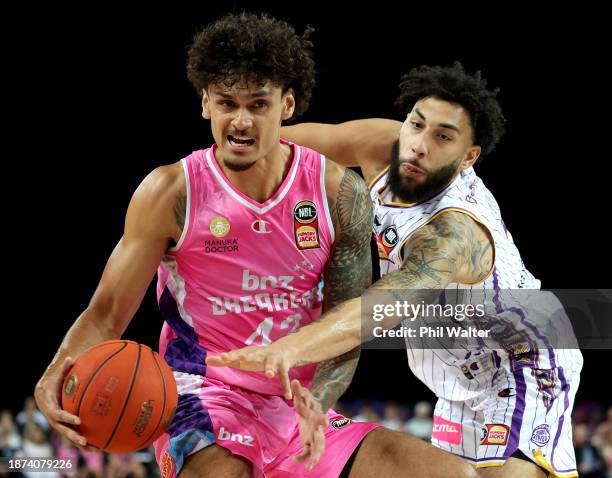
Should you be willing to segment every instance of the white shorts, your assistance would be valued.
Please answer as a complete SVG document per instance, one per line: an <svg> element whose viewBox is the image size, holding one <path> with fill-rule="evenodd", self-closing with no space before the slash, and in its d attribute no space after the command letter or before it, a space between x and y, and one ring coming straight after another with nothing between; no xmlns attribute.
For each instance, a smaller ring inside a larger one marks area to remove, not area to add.
<svg viewBox="0 0 612 478"><path fill-rule="evenodd" d="M564 478L578 476L572 440L572 428L571 415L583 362L582 355L579 350L554 350L551 356L554 367L539 369L519 361L511 362L490 351L495 366L489 367L483 374L479 374L482 357L478 359L476 367L468 361L462 365L463 379L475 384L489 383L477 393L463 400L450 400L451 393L439 398L435 408L432 444L442 449L463 457L477 467L500 466L518 450L552 475ZM446 377L456 375L457 365L446 364Z"/></svg>

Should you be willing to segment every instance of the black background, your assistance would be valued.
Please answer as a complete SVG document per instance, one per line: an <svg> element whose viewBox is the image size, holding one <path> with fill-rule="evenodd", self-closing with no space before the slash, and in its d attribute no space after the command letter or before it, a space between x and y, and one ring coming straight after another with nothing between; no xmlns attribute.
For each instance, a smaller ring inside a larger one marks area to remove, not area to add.
<svg viewBox="0 0 612 478"><path fill-rule="evenodd" d="M300 33L307 23L315 27L314 41L318 75L311 107L303 120L329 122L379 116L403 119L393 106L400 74L419 64L448 64L457 58L471 71L481 69L491 86L502 88L499 95L507 120L507 135L494 153L476 168L501 205L503 215L528 267L546 288L609 288L609 162L610 123L605 117L606 84L604 31L597 24L598 12L557 11L509 10L484 13L440 6L426 12L413 5L356 7L353 3L335 9L292 1L281 6L228 3L197 8L148 7L130 11L117 7L14 12L4 20L13 27L8 34L5 78L10 84L4 91L5 113L5 274L3 358L5 377L0 406L18 410L51 359L68 327L86 306L94 290L106 260L121 235L125 211L133 190L153 167L173 162L212 143L209 126L200 116L199 99L185 76L186 49L198 27L226 12L265 10L292 23ZM409 372L404 351L365 351L347 398L381 398L409 402L434 397ZM161 322L152 287L125 336L156 347ZM585 351L586 362L578 398L611 401L603 397L601 376L611 353L607 351Z"/></svg>

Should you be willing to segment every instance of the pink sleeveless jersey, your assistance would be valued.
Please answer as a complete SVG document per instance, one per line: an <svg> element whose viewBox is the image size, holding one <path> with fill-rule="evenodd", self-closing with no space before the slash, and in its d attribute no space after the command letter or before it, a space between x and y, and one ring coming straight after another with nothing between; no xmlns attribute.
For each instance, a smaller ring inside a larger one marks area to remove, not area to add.
<svg viewBox="0 0 612 478"><path fill-rule="evenodd" d="M245 372L228 368L206 367L205 356L249 345L267 344L309 323L320 315L322 305L321 278L333 244L333 231L325 191L325 158L315 151L287 142L293 150L292 163L288 173L276 193L264 203L259 203L238 191L226 178L214 157L216 145L209 149L197 151L182 160L187 184L187 212L183 233L176 246L168 251L159 267L157 293L161 312L165 321L160 337L160 352L174 371L205 376L263 394L282 395L277 379L269 379L261 373ZM290 375L309 387L316 366L309 365L294 369Z"/></svg>

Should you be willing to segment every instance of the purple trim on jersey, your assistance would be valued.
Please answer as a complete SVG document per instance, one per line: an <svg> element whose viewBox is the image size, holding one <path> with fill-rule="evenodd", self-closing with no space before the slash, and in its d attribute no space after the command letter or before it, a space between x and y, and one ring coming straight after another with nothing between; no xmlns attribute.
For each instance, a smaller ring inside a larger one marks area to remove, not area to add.
<svg viewBox="0 0 612 478"><path fill-rule="evenodd" d="M208 411L203 407L202 402L198 394L183 394L178 396L178 401L176 414L168 428L167 431L171 437L175 437L191 429L195 429L203 432L207 431L213 433L213 425Z"/></svg>
<svg viewBox="0 0 612 478"><path fill-rule="evenodd" d="M541 334L535 326L527 321L523 310L515 307L508 309L520 317L520 321L530 329L535 335L539 339L544 343L547 349L551 366L551 368L556 368L556 363L554 351L547 338Z"/></svg>
<svg viewBox="0 0 612 478"><path fill-rule="evenodd" d="M182 319L176 301L166 285L160 297L159 302L160 311L163 318L178 336L168 343L163 357L173 370L179 371L202 376L206 375L206 365L205 361L207 353L198 340L195 330Z"/></svg>
<svg viewBox="0 0 612 478"><path fill-rule="evenodd" d="M535 326L527 321L523 310L515 307L507 309L519 316L521 322L531 330L537 338L541 340L545 345L548 352L551 368L556 368L556 363L554 351L547 338L541 335ZM493 298L497 313L501 313L503 311L503 307L499 299L499 292L500 290L496 267L494 267L493 274L493 285L495 290L495 294Z"/></svg>
<svg viewBox="0 0 612 478"><path fill-rule="evenodd" d="M554 461L554 456L562 429L564 422L565 413L569 407L569 390L570 386L566 379L563 371L563 367L559 367L558 370L559 378L561 382L561 390L565 392L564 407L564 411L559 420L558 428L553 442L553 448L550 463L554 470L553 459Z"/></svg>
<svg viewBox="0 0 612 478"><path fill-rule="evenodd" d="M502 458L507 458L514 454L518 447L520 439L521 426L525 409L525 405L526 385L523 373L524 368L520 368L519 370L513 371L516 385L516 397L515 406L512 417L512 421L510 427L510 438Z"/></svg>

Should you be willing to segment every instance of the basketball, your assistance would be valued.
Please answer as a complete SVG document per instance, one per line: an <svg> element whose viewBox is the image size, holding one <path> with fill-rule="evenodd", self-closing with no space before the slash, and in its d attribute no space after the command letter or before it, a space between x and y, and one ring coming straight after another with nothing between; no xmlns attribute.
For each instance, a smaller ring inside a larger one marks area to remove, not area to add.
<svg viewBox="0 0 612 478"><path fill-rule="evenodd" d="M79 356L65 377L62 389L61 406L65 410L81 418L79 432L87 439L87 443L107 452L122 453L135 451L146 447L162 434L171 420L176 408L178 398L176 385L171 369L161 357L148 346L127 340L112 340L95 345Z"/></svg>

